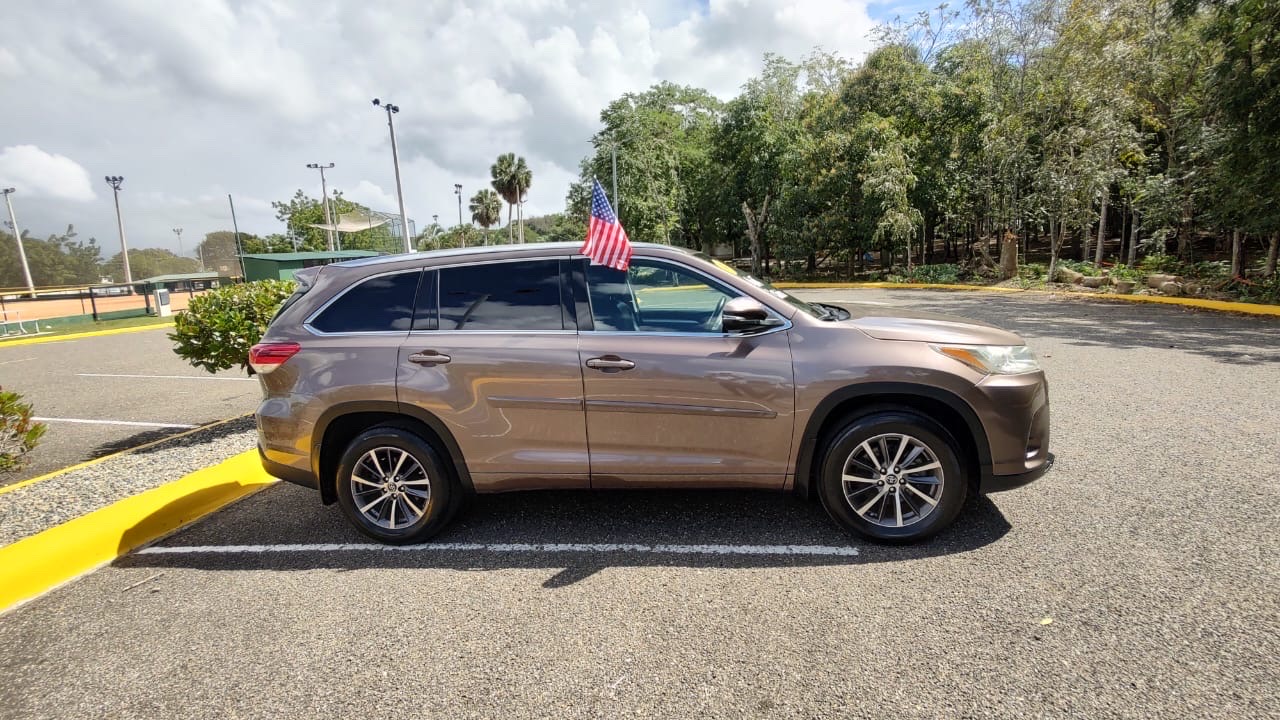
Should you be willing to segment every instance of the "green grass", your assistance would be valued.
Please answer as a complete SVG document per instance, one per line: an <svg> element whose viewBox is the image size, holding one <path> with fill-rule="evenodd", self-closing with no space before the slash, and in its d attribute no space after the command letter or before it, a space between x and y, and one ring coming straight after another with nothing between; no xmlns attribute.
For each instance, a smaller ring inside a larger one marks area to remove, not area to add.
<svg viewBox="0 0 1280 720"><path fill-rule="evenodd" d="M41 333L39 337L50 337L92 331L158 325L174 322L172 317L139 316L111 320L79 322L55 325L51 331ZM12 335L0 338L0 347L8 340L35 336L27 333L27 335ZM27 327L39 321L28 321Z"/></svg>

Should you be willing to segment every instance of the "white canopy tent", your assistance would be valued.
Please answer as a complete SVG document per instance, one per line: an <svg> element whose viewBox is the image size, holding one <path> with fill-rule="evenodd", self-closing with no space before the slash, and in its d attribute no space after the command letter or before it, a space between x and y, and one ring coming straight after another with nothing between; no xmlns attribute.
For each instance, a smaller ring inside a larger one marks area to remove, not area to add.
<svg viewBox="0 0 1280 720"><path fill-rule="evenodd" d="M388 223L388 219L375 217L361 212L340 214L337 222L331 225L327 224L310 224L309 226L319 229L332 230L339 232L353 233L374 228Z"/></svg>

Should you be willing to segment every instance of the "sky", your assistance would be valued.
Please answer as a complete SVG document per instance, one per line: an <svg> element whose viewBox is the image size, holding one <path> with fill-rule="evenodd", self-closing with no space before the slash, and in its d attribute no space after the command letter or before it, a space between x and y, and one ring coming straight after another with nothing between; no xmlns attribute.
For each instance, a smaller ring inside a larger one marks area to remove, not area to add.
<svg viewBox="0 0 1280 720"><path fill-rule="evenodd" d="M233 195L240 231L258 234L283 232L270 201L288 199L299 188L318 198L321 178L307 163L336 164L326 175L329 188L377 210L396 212L397 205L386 114L370 102L376 97L401 107L395 119L407 213L421 231L437 213L443 225L458 222L454 182L463 184L463 203L488 181L488 169L500 152L523 154L534 175L525 216L559 211L606 103L661 81L698 86L728 100L759 70L766 51L798 60L817 46L855 60L867 54L875 22L914 10L911 0L885 4L854 0L608 0L329 1L319 0L5 0L0 69L0 187L10 187L19 225L41 239L73 223L81 241L96 236L105 258L119 251L112 192L103 176L124 176L120 202L130 248L162 247L178 251L177 226L188 256L206 232L232 229L227 195Z"/></svg>

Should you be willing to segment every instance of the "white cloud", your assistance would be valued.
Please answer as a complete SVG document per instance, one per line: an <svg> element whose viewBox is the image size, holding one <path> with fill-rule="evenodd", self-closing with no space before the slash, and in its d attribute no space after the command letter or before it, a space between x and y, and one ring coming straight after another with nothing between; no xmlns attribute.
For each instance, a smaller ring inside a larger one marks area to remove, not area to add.
<svg viewBox="0 0 1280 720"><path fill-rule="evenodd" d="M269 233L282 230L267 202L288 199L298 187L316 197L319 184L307 162L336 162L328 185L382 211L396 208L385 114L369 103L376 96L402 107L395 119L407 209L420 228L435 214L456 219L455 181L468 193L488 184L488 167L499 153L513 151L526 157L535 175L527 214L558 212L605 103L662 81L700 86L727 100L758 70L765 51L797 59L817 46L857 58L869 48L867 0L473 0L462 3L378 0L362 3L317 3L306 0L117 0L108 4L48 0L5 5L6 41L0 55L6 97L21 98L0 113L0 137L20 147L55 147L83 164L72 178L51 179L43 188L62 199L93 199L87 175L124 174L129 179L122 199L131 245L177 247L169 228L183 226L189 237L231 227L224 194L234 193L244 232ZM73 221L84 235L110 239L115 233L110 193L99 193L98 201L75 206L57 202L24 203L25 220L37 233L57 232Z"/></svg>
<svg viewBox="0 0 1280 720"><path fill-rule="evenodd" d="M22 69L16 57L6 48L0 47L0 76L5 76L14 77L18 76Z"/></svg>
<svg viewBox="0 0 1280 720"><path fill-rule="evenodd" d="M394 193L388 193L379 186L367 180L362 180L351 189L343 191L343 196L349 200L381 212L396 212L398 208L398 203Z"/></svg>
<svg viewBox="0 0 1280 720"><path fill-rule="evenodd" d="M0 185L17 188L19 192L28 192L34 195L76 201L91 201L96 197L90 182L88 172L80 164L63 155L46 153L34 145L18 145L4 148L0 153Z"/></svg>

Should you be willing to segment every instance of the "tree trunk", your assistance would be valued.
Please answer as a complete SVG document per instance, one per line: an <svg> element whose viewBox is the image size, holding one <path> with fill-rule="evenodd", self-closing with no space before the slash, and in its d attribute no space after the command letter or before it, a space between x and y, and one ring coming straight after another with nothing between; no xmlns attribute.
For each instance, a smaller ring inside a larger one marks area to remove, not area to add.
<svg viewBox="0 0 1280 720"><path fill-rule="evenodd" d="M1129 208L1127 201L1124 207L1121 211L1120 222L1121 222L1120 233L1120 244L1117 251L1117 263L1122 264L1127 256L1128 234L1128 228L1127 224L1130 214L1126 212Z"/></svg>
<svg viewBox="0 0 1280 720"><path fill-rule="evenodd" d="M1184 261L1190 261L1192 257L1191 216L1190 202L1189 198L1184 204L1177 234L1177 256Z"/></svg>
<svg viewBox="0 0 1280 720"><path fill-rule="evenodd" d="M1280 233L1273 233L1270 238L1269 247L1264 272L1264 277L1271 277L1276 273L1278 252L1280 252Z"/></svg>
<svg viewBox="0 0 1280 720"><path fill-rule="evenodd" d="M1130 217L1129 240L1127 264L1132 268L1136 263L1138 240L1138 225L1139 215L1137 211L1131 208Z"/></svg>
<svg viewBox="0 0 1280 720"><path fill-rule="evenodd" d="M522 245L525 241L524 235L523 216L522 210L523 208L523 200L519 199L517 205L518 233L518 242Z"/></svg>
<svg viewBox="0 0 1280 720"><path fill-rule="evenodd" d="M1101 207L1096 250L1095 249L1094 265L1101 265L1104 254L1104 250L1106 230L1109 193L1104 191L1101 202Z"/></svg>
<svg viewBox="0 0 1280 720"><path fill-rule="evenodd" d="M1231 277L1236 278L1242 277L1244 269L1243 244L1240 230L1237 228L1232 230L1231 241Z"/></svg>
<svg viewBox="0 0 1280 720"><path fill-rule="evenodd" d="M512 222L512 218L513 204L508 202L508 230L509 244L514 243L513 229Z"/></svg>
<svg viewBox="0 0 1280 720"><path fill-rule="evenodd" d="M763 226L767 218L767 212L770 197L766 195L758 214L754 213L746 201L742 202L742 209L747 225L747 234L750 245L752 273L758 276L762 275L761 266L764 255L761 240Z"/></svg>
<svg viewBox="0 0 1280 720"><path fill-rule="evenodd" d="M1051 283L1055 281L1056 268L1058 257L1058 230L1056 220L1052 215L1049 222L1050 246L1050 261L1048 267L1048 281Z"/></svg>
<svg viewBox="0 0 1280 720"><path fill-rule="evenodd" d="M1008 279L1003 274L1005 269L1012 264L1016 269L1016 246L1007 241L1008 230L1004 228L999 228L997 238L999 246L999 266L1003 279ZM1011 253L1015 256L1012 258L1008 257Z"/></svg>
<svg viewBox="0 0 1280 720"><path fill-rule="evenodd" d="M1018 254L1017 235L1006 229L1001 237L1001 246L1000 253L1001 263L1000 270L1001 278L1006 280L1016 276L1018 272L1017 260Z"/></svg>

